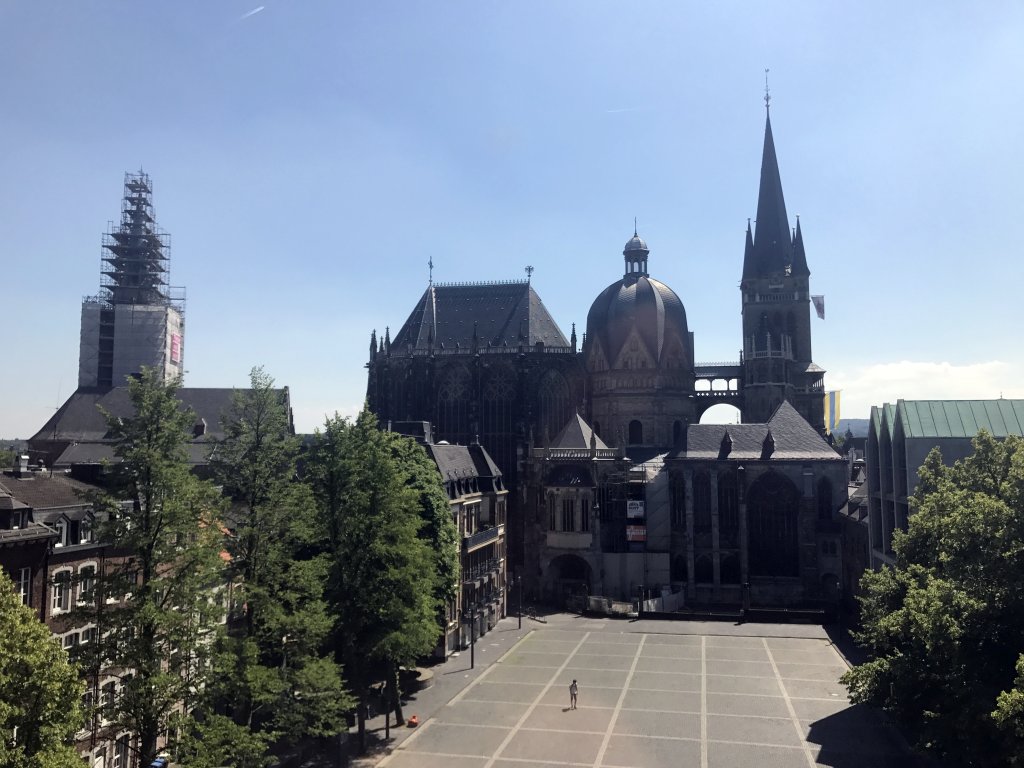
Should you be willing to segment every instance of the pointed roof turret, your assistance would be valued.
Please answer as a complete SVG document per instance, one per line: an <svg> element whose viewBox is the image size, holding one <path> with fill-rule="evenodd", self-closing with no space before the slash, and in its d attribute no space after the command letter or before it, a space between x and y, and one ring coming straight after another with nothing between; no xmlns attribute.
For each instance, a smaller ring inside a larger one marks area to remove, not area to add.
<svg viewBox="0 0 1024 768"><path fill-rule="evenodd" d="M747 226L742 279L754 278L758 273L756 265L756 258L754 250L754 245L750 219L748 217Z"/></svg>
<svg viewBox="0 0 1024 768"><path fill-rule="evenodd" d="M808 277L810 273L806 260L799 216L798 215L793 244L793 251L791 265L791 274L795 276Z"/></svg>
<svg viewBox="0 0 1024 768"><path fill-rule="evenodd" d="M789 265L792 245L781 180L774 143L769 113L766 118L756 222L755 245L759 270L762 274L773 272L782 272Z"/></svg>

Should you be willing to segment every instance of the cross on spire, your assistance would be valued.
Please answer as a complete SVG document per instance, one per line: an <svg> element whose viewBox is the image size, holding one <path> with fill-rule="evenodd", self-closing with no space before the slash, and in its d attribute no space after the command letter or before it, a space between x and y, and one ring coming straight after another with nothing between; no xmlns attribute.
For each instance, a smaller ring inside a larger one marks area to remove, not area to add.
<svg viewBox="0 0 1024 768"><path fill-rule="evenodd" d="M528 281L529 282L530 282L532 275L534 271L534 267L533 267L529 265L525 267L525 271L527 275Z"/></svg>
<svg viewBox="0 0 1024 768"><path fill-rule="evenodd" d="M771 101L770 92L768 78L769 69L767 67L765 70L765 94L764 99L766 107L766 111L770 111L770 99Z"/></svg>
<svg viewBox="0 0 1024 768"><path fill-rule="evenodd" d="M433 268L432 255L428 260L428 284L432 286L432 276Z"/></svg>

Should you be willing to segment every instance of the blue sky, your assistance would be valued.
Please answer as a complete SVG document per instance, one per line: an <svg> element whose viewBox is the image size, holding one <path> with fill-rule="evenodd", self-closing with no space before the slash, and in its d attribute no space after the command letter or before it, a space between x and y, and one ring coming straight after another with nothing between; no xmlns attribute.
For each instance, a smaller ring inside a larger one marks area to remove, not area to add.
<svg viewBox="0 0 1024 768"><path fill-rule="evenodd" d="M754 213L764 120L764 68L770 68L773 125L789 215L800 214L815 293L826 294L827 320L814 322L814 353L830 388L843 388L843 416L866 416L870 405L901 397L1024 397L1020 341L1024 156L1024 4L931 2L524 2L322 2L308 0L31 3L0 0L0 137L0 230L6 343L0 383L0 437L32 435L76 386L80 299L98 289L101 234L119 212L124 171L142 167L153 176L157 222L172 235L172 283L187 286L186 385L243 387L254 364L291 387L298 429L311 430L328 413L357 411L364 394L369 331L399 327L426 286L428 257L438 281L516 279L530 263L535 287L567 335L573 321L582 332L591 300L622 272L621 250L636 218L651 249L650 272L676 290L686 306L699 362L736 358L740 344L740 275L745 224Z"/></svg>

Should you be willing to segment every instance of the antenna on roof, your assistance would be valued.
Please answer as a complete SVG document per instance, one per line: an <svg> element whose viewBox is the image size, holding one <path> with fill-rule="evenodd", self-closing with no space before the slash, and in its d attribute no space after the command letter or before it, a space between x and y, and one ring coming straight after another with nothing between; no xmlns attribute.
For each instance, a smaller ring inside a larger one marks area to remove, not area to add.
<svg viewBox="0 0 1024 768"><path fill-rule="evenodd" d="M766 111L770 111L770 94L768 78L769 69L767 67L765 70L765 94L764 99L766 107Z"/></svg>
<svg viewBox="0 0 1024 768"><path fill-rule="evenodd" d="M525 267L525 271L527 275L528 284L530 282L532 275L534 271L534 267L533 267L529 265Z"/></svg>

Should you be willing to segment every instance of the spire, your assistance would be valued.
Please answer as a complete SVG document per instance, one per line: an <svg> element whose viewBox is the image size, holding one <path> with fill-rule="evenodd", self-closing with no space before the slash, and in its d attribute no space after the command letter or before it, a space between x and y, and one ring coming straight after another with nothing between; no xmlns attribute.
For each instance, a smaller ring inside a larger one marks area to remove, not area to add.
<svg viewBox="0 0 1024 768"><path fill-rule="evenodd" d="M573 352L577 351L576 350L577 344L577 340L575 324L576 323L572 323L572 327L570 341Z"/></svg>
<svg viewBox="0 0 1024 768"><path fill-rule="evenodd" d="M765 130L756 221L755 244L758 272L762 275L769 273L782 272L790 262L792 244L778 164L771 127L770 114L766 114ZM766 111L769 106L766 99Z"/></svg>
<svg viewBox="0 0 1024 768"><path fill-rule="evenodd" d="M747 224L743 268L742 279L746 279L756 277L757 273L756 264L756 259L754 251L754 245L750 219L748 218Z"/></svg>
<svg viewBox="0 0 1024 768"><path fill-rule="evenodd" d="M370 358L371 363L376 356L377 346L377 342L375 328L371 333L370 346L369 344Z"/></svg>
<svg viewBox="0 0 1024 768"><path fill-rule="evenodd" d="M384 341L384 346L386 354L390 357L391 345L391 341L390 336L389 327L386 327L386 331Z"/></svg>
<svg viewBox="0 0 1024 768"><path fill-rule="evenodd" d="M807 265L799 216L797 216L797 221L794 238L791 271L792 275L800 277L808 277L810 273Z"/></svg>

